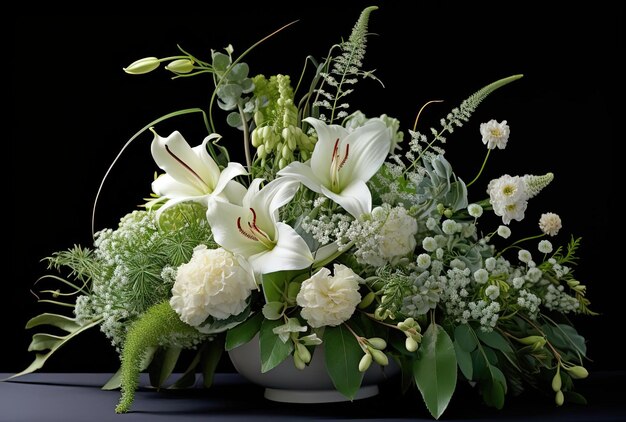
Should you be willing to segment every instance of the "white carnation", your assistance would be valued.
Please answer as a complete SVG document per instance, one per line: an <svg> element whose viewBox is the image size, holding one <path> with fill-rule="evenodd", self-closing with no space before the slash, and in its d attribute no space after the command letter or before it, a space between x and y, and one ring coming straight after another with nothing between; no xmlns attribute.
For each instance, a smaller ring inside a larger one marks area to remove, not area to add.
<svg viewBox="0 0 626 422"><path fill-rule="evenodd" d="M240 263L233 254L221 248L215 249L208 249L203 244L195 249L191 261L178 267L176 280L172 289L172 296L170 304L184 322L198 328L209 316L219 319L225 319L231 316L240 314L246 307L246 300L257 287L252 273Z"/></svg>
<svg viewBox="0 0 626 422"><path fill-rule="evenodd" d="M500 123L493 119L488 122L480 124L480 132L482 136L482 142L487 145L488 150L497 148L502 149L506 147L510 133L510 129L505 119Z"/></svg>
<svg viewBox="0 0 626 422"><path fill-rule="evenodd" d="M559 215L549 212L541 215L540 219L539 226L542 232L550 236L555 236L562 227L561 219L560 219Z"/></svg>
<svg viewBox="0 0 626 422"><path fill-rule="evenodd" d="M334 264L334 277L328 268L323 268L302 283L300 291L297 296L297 303L302 309L301 314L311 327L315 328L325 326L336 326L348 320L361 300L358 290L359 282L363 280L349 268L340 264Z"/></svg>

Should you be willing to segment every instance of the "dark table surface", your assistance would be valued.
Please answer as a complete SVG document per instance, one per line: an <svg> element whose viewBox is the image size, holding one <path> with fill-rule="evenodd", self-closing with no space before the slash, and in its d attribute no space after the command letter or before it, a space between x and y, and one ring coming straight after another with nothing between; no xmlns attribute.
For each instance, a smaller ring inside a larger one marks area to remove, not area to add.
<svg viewBox="0 0 626 422"><path fill-rule="evenodd" d="M249 383L237 374L229 373L217 374L212 389L164 390L158 391L145 387L140 388L130 414L116 415L114 410L119 398L119 391L104 391L99 389L111 375L101 373L39 373L24 376L9 382L0 382L0 422L41 421L45 422L100 421L132 422L139 421L192 421L309 420L401 420L432 421L419 396L414 392L404 397L397 391L395 385L381 385L381 392L378 396L352 402L325 404L295 404L277 403L264 399L262 388ZM626 421L626 371L591 373L588 379L579 381L577 390L585 395L590 403L586 405L569 405L559 408L553 405L552 399L531 393L515 398L508 398L504 409L500 411L484 407L477 393L468 386L460 386L442 420L483 421ZM142 384L147 386L147 378L142 374ZM1 380L11 374L0 374Z"/></svg>

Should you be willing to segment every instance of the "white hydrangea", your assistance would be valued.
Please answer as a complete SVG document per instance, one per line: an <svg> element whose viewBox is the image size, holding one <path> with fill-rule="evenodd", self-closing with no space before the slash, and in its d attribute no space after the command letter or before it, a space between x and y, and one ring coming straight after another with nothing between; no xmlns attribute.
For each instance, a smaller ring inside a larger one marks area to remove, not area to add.
<svg viewBox="0 0 626 422"><path fill-rule="evenodd" d="M482 136L482 142L487 145L488 150L497 148L502 149L506 147L510 133L510 129L505 119L500 123L493 119L488 122L480 124L480 132Z"/></svg>
<svg viewBox="0 0 626 422"><path fill-rule="evenodd" d="M489 275L488 271L482 268L474 272L474 278L478 284L484 284L488 281Z"/></svg>
<svg viewBox="0 0 626 422"><path fill-rule="evenodd" d="M417 266L423 269L427 269L430 266L431 262L431 256L425 253L423 253L417 256Z"/></svg>
<svg viewBox="0 0 626 422"><path fill-rule="evenodd" d="M503 238L506 239L511 236L511 231L509 227L504 225L500 225L497 230L497 234Z"/></svg>
<svg viewBox="0 0 626 422"><path fill-rule="evenodd" d="M531 253L528 250L522 249L518 251L518 258L521 262L528 263L531 261L532 261L532 257Z"/></svg>
<svg viewBox="0 0 626 422"><path fill-rule="evenodd" d="M208 249L203 244L195 248L191 261L178 267L176 278L172 291L172 296L170 304L184 322L202 331L201 325L209 316L222 320L242 312L246 307L248 298L253 290L257 288L254 277L247 267L246 263L241 261L231 253L221 248L215 249Z"/></svg>
<svg viewBox="0 0 626 422"><path fill-rule="evenodd" d="M561 219L560 219L559 215L549 212L541 215L539 223L539 226L542 232L550 236L555 236L562 227Z"/></svg>
<svg viewBox="0 0 626 422"><path fill-rule="evenodd" d="M467 208L469 215L475 218L479 218L483 213L483 208L478 204L469 204Z"/></svg>
<svg viewBox="0 0 626 422"><path fill-rule="evenodd" d="M511 220L521 221L524 217L524 213L527 207L528 199L528 194L526 189L526 185L523 179L518 176L503 175L500 178L491 180L488 186L487 193L489 194L491 203L495 214L502 217L504 224L509 224Z"/></svg>
<svg viewBox="0 0 626 422"><path fill-rule="evenodd" d="M422 246L424 250L428 252L432 252L436 250L438 247L437 241L432 237L425 237L422 242Z"/></svg>
<svg viewBox="0 0 626 422"><path fill-rule="evenodd" d="M302 309L301 314L311 327L336 326L348 320L361 300L358 290L359 284L362 280L352 269L340 264L334 264L334 276L332 276L330 270L326 268L322 268L310 278L304 281L296 298L297 303Z"/></svg>
<svg viewBox="0 0 626 422"><path fill-rule="evenodd" d="M415 249L416 245L415 236L417 232L417 222L414 218L407 214L407 210L402 207L397 207L390 210L382 227L377 235L380 254L384 259L390 262L397 257L402 257L408 255Z"/></svg>
<svg viewBox="0 0 626 422"><path fill-rule="evenodd" d="M546 240L541 240L538 245L538 250L543 253L550 253L553 251L553 247L550 241Z"/></svg>
<svg viewBox="0 0 626 422"><path fill-rule="evenodd" d="M493 257L490 257L485 260L485 267L488 271L493 272L496 267L497 260Z"/></svg>

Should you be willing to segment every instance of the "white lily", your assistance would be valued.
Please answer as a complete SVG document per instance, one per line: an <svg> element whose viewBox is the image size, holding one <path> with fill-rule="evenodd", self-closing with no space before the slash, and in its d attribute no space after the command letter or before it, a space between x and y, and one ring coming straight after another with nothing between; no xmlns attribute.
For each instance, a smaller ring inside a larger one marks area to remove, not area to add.
<svg viewBox="0 0 626 422"><path fill-rule="evenodd" d="M262 179L257 178L251 184L242 200L242 206L210 198L208 203L207 218L211 227L215 241L225 249L246 258L256 274L265 274L277 271L303 269L313 264L313 257L304 239L288 224L278 221L280 208L291 200L299 188L299 181L291 179L279 178L261 188Z"/></svg>
<svg viewBox="0 0 626 422"><path fill-rule="evenodd" d="M304 163L294 161L277 173L279 176L290 177L298 180L308 188L329 198L341 206L349 213L357 219L363 213L371 212L371 193L366 183L381 167L389 151L391 143L390 131L381 119L371 119L364 125L350 132L340 125L328 125L321 121L313 118L303 119L313 126L317 133L318 139L310 160Z"/></svg>
<svg viewBox="0 0 626 422"><path fill-rule="evenodd" d="M152 188L155 193L169 200L159 209L159 213L172 206L181 202L192 201L200 202L206 205L209 197L218 195L226 200L238 201L245 193L245 187L231 179L248 173L241 164L230 162L222 172L207 151L207 143L220 137L216 134L212 134L206 137L201 145L192 148L178 131L174 131L168 138L162 138L153 129L154 137L151 148L152 155L157 165L166 172L158 177L152 184Z"/></svg>

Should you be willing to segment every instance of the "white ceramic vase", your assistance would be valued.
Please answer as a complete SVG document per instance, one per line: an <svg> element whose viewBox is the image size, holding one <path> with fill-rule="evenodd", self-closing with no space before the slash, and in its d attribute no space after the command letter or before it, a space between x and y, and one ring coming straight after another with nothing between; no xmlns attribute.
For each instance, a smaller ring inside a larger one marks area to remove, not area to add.
<svg viewBox="0 0 626 422"><path fill-rule="evenodd" d="M261 373L261 363L258 337L254 337L251 341L228 352L230 358L236 370L249 381L265 388L264 397L273 401L295 403L316 403L349 401L349 399L337 391L327 373L324 360L323 345L317 346L309 365L302 370L296 368L291 357L266 373ZM364 375L362 384L354 399L361 399L377 395L379 391L378 384L390 377L399 373L399 368L390 358L390 364L384 368L374 363L370 367ZM358 365L358 361L353 364Z"/></svg>

